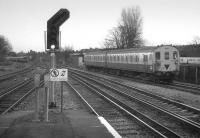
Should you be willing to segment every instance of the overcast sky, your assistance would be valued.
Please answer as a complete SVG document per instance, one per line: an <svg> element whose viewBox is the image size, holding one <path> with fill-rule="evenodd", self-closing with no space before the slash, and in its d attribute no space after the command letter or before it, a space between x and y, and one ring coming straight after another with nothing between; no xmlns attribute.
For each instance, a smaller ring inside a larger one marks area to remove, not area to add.
<svg viewBox="0 0 200 138"><path fill-rule="evenodd" d="M31 50L38 51L44 51L44 31L46 31L46 26L47 20L57 12L61 8L67 8L70 12L70 18L62 25L60 29L62 33L62 47L70 45L76 50L87 48L91 48L100 47L111 29L116 26L120 19L121 11L124 8L135 6L139 6L143 17L143 38L148 42L147 45L172 44L189 44L195 36L200 36L200 0L0 0L0 35L3 35L8 38L13 47L13 51L27 51Z"/></svg>

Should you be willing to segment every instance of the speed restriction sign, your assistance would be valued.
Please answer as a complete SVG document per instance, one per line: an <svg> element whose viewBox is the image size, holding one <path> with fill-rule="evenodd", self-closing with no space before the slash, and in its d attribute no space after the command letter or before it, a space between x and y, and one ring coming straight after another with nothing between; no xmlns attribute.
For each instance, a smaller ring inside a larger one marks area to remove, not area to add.
<svg viewBox="0 0 200 138"><path fill-rule="evenodd" d="M57 69L53 68L55 69L50 69L50 81L67 81L68 79L68 69Z"/></svg>

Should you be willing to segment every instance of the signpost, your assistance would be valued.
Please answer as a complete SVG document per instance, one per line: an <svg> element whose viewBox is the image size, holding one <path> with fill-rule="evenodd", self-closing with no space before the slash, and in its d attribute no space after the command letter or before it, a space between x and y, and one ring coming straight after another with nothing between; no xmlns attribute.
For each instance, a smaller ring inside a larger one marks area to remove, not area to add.
<svg viewBox="0 0 200 138"><path fill-rule="evenodd" d="M51 90L52 92L51 94L52 98L52 105L55 106L56 106L54 99L54 89L55 81L61 81L61 104L61 112L62 110L63 102L62 104L63 87L63 83L62 81L67 81L68 79L68 73L67 69L55 69L56 65L56 61L55 52L59 52L60 48L60 34L59 27L69 18L70 12L66 9L61 9L47 21L47 34L46 36L46 31L44 36L45 42L45 51L50 52L51 58L51 68L50 75L46 75L44 76L45 86L45 121L48 122L49 98L49 90ZM39 95L40 77L40 73L36 73L35 76L34 80L36 89L36 103L35 116L35 120L38 120L39 122ZM49 89L50 83L51 85L50 89Z"/></svg>
<svg viewBox="0 0 200 138"><path fill-rule="evenodd" d="M61 83L61 113L63 110L63 81L68 81L68 69L63 69L65 68L61 69L50 69L50 81L60 81Z"/></svg>
<svg viewBox="0 0 200 138"><path fill-rule="evenodd" d="M51 55L51 68L53 68L53 70L56 66L56 61L55 52L58 52L60 49L60 34L59 27L69 18L70 14L70 12L66 9L60 9L57 13L52 16L47 22L47 42L45 47L46 51L49 51ZM56 104L54 98L55 82L52 80L50 90L51 98L50 107L56 107ZM57 78L58 77L53 77L53 78ZM46 36L45 39L46 41ZM52 72L54 73L56 72ZM53 74L55 75L57 74ZM50 78L52 79L52 77Z"/></svg>

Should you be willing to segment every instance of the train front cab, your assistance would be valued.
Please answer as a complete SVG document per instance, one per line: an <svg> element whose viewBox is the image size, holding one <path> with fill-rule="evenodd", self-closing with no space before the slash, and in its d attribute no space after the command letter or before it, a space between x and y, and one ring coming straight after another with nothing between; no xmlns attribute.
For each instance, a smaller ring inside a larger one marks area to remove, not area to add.
<svg viewBox="0 0 200 138"><path fill-rule="evenodd" d="M171 46L162 46L157 48L154 53L155 59L154 66L155 80L156 82L160 81L170 83L174 80L175 76L178 75L179 69L179 53L177 49L175 47Z"/></svg>

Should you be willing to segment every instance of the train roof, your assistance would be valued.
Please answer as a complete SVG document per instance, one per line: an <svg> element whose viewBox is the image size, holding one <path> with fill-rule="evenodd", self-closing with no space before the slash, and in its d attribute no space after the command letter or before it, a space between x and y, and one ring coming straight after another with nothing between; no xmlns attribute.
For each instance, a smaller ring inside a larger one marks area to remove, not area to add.
<svg viewBox="0 0 200 138"><path fill-rule="evenodd" d="M154 51L159 48L164 47L172 47L177 49L176 47L169 45L165 46L167 45L163 46L144 46L137 48L122 49L116 49L112 50L114 49L111 50L111 49L95 51L86 53L87 54L105 54L106 52L109 53L119 53L123 52L124 53L139 52L149 52Z"/></svg>

